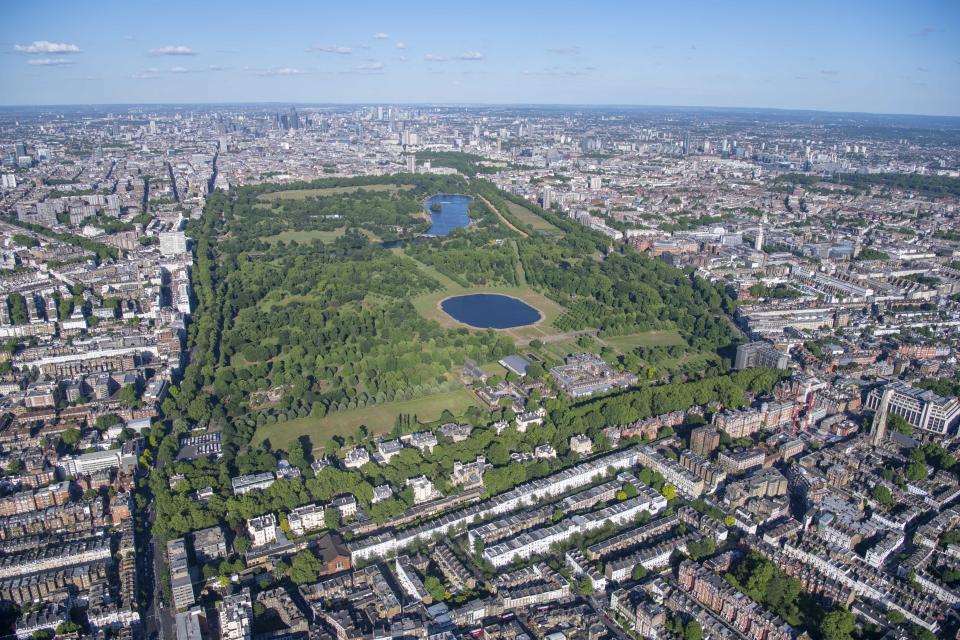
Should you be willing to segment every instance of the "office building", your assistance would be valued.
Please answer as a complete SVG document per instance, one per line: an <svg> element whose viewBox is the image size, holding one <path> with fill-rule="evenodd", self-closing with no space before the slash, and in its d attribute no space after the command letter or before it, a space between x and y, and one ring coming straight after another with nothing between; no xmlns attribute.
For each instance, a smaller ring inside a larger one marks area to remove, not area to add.
<svg viewBox="0 0 960 640"><path fill-rule="evenodd" d="M956 398L944 398L929 390L918 389L896 380L882 387L871 390L866 399L866 408L881 415L883 424L874 431L885 430L887 417L891 414L901 417L916 430L920 431L914 435L925 437L953 435L957 430L957 425L960 420L960 401ZM886 411L880 411L886 399Z"/></svg>
<svg viewBox="0 0 960 640"><path fill-rule="evenodd" d="M786 369L789 365L790 359L788 355L776 349L769 343L761 341L738 345L735 360L735 369L740 370L757 367L764 367L780 369Z"/></svg>

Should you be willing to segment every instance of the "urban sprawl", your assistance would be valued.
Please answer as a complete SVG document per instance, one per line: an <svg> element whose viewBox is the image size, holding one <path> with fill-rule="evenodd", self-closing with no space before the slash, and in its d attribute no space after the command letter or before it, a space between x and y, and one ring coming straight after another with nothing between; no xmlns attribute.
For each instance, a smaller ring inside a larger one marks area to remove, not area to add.
<svg viewBox="0 0 960 640"><path fill-rule="evenodd" d="M955 636L960 625L960 176L960 129L936 119L733 110L416 106L199 106L6 109L0 113L0 621L7 637L224 639L540 638L921 639ZM536 308L542 319L527 326L492 331L473 328L445 315L440 303L452 294L505 293ZM470 196L469 224L442 238L428 232L430 216L442 210L419 200L450 190Z"/></svg>

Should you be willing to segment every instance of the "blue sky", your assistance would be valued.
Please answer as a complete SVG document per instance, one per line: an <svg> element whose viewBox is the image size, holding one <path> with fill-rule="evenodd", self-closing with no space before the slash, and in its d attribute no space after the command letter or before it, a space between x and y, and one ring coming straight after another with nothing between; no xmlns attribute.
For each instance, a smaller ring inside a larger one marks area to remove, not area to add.
<svg viewBox="0 0 960 640"><path fill-rule="evenodd" d="M432 102L668 105L766 107L895 113L960 115L960 5L956 0L794 2L592 1L377 2L115 1L33 1L4 3L0 32L0 104L52 104L182 102Z"/></svg>

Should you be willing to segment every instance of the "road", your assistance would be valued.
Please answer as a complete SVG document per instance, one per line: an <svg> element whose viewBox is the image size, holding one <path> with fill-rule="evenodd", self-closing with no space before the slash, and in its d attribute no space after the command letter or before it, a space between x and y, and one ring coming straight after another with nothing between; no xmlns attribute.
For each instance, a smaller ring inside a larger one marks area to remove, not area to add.
<svg viewBox="0 0 960 640"><path fill-rule="evenodd" d="M174 611L170 606L161 604L162 587L161 583L164 567L164 554L163 549L158 550L152 535L152 531L156 516L156 510L152 498L143 514L144 525L139 533L137 548L141 584L150 585L146 590L146 601L142 606L141 612L144 630L144 638L148 640L172 638L176 637ZM160 460L155 460L152 472L156 472L161 465Z"/></svg>

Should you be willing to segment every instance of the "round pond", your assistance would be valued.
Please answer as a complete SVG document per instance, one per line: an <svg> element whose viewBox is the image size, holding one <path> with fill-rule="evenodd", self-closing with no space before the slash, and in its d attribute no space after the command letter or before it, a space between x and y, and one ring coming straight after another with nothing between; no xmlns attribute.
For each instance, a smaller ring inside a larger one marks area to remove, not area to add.
<svg viewBox="0 0 960 640"><path fill-rule="evenodd" d="M498 294L470 294L451 297L440 302L442 310L459 322L478 328L506 329L529 325L538 322L542 317L541 313L535 308L516 298Z"/></svg>

